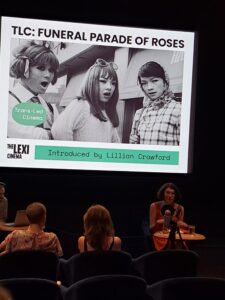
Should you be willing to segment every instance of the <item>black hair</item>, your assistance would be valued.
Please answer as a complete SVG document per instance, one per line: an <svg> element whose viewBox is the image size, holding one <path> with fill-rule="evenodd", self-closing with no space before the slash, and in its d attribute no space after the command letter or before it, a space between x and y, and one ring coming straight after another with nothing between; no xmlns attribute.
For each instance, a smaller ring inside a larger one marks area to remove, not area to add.
<svg viewBox="0 0 225 300"><path fill-rule="evenodd" d="M139 68L138 77L138 82L142 87L141 82L141 77L153 77L162 78L165 83L169 86L169 81L167 77L166 73L162 66L156 62L152 61L150 61L141 66L140 70Z"/></svg>
<svg viewBox="0 0 225 300"><path fill-rule="evenodd" d="M173 183L169 182L170 183L166 183L161 186L157 193L157 197L159 201L164 200L164 191L168 188L170 188L174 190L175 192L175 202L179 202L181 199L181 194L177 186Z"/></svg>

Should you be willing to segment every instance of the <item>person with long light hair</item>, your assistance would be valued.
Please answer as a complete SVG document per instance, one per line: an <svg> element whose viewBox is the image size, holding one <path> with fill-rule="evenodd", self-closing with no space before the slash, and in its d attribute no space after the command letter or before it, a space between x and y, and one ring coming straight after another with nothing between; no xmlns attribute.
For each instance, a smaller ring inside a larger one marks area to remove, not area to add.
<svg viewBox="0 0 225 300"><path fill-rule="evenodd" d="M73 100L71 102L59 116L52 126L52 134L55 140L98 142L106 142L115 143L120 141L116 128L119 124L119 120L116 108L119 96L118 87L118 79L116 71L117 65L113 62L108 62L103 59L98 58L94 64L89 68L83 82L81 89L80 96Z"/></svg>
<svg viewBox="0 0 225 300"><path fill-rule="evenodd" d="M97 204L89 207L84 215L83 219L84 227L84 235L78 239L78 248L80 252L92 251L97 250L121 250L121 239L115 235L114 227L113 224L110 213L104 206Z"/></svg>

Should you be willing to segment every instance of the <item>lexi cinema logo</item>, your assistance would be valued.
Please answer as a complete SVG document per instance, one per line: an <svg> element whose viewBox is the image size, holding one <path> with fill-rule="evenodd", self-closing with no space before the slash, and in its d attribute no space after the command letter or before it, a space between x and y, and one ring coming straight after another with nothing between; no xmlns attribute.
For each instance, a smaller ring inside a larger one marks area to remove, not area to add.
<svg viewBox="0 0 225 300"><path fill-rule="evenodd" d="M23 157L23 155L25 155L29 154L30 146L25 144L7 144L7 149L8 147L9 153L7 154L7 158L12 159L22 159Z"/></svg>

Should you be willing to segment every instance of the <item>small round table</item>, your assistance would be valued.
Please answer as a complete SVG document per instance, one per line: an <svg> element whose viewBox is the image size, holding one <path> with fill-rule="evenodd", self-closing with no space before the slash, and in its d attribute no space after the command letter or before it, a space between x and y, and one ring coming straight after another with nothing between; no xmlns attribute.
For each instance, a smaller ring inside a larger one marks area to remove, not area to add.
<svg viewBox="0 0 225 300"><path fill-rule="evenodd" d="M206 237L204 235L197 233L184 233L180 232L180 236L179 233L177 233L175 235L176 245L175 247L175 243L170 240L170 232L169 232L158 231L153 234L153 239L154 245L156 250L162 250L168 247L168 249L179 248L183 249L187 249L189 248L185 242L186 241L197 241L204 240Z"/></svg>
<svg viewBox="0 0 225 300"><path fill-rule="evenodd" d="M186 241L197 241L206 239L207 238L203 235L198 233L191 233L193 234L187 233L182 233L181 231L181 238ZM160 238L168 239L169 235L169 232L158 231L154 233L154 236ZM177 232L176 234L176 240L179 240L180 238L179 234Z"/></svg>

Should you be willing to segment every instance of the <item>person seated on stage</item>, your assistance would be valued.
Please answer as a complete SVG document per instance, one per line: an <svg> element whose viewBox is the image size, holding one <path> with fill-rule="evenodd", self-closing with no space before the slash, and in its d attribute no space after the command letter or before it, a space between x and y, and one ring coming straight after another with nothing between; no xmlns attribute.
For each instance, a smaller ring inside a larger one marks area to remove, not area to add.
<svg viewBox="0 0 225 300"><path fill-rule="evenodd" d="M171 183L164 183L160 188L157 193L158 201L151 203L150 208L150 233L152 234L154 245L157 250L161 250L165 246L167 241L166 239L156 238L154 235L155 232L164 230L165 225L167 228L170 224L164 224L166 220L164 217L165 213L171 220L171 222L175 223L178 228L185 228L189 226L184 222L184 207L180 204L178 204L181 198L180 192L178 188L175 184Z"/></svg>
<svg viewBox="0 0 225 300"><path fill-rule="evenodd" d="M55 233L49 232L44 232L45 225L46 219L46 208L41 202L35 202L28 205L26 209L26 214L30 224L26 230L15 230L8 235L7 236L4 241L1 242L0 247L0 253L3 254L9 252L20 250L44 250L55 253L58 256L62 256L63 252L58 238Z"/></svg>
<svg viewBox="0 0 225 300"><path fill-rule="evenodd" d="M0 182L0 222L5 222L7 218L8 208L8 200L5 196L5 190L6 184L2 182Z"/></svg>
<svg viewBox="0 0 225 300"><path fill-rule="evenodd" d="M114 235L114 229L110 213L104 206L96 204L98 205L93 205L89 207L83 218L84 226L84 236L79 237L78 242L78 248L80 252L92 251L97 250L121 250L121 239Z"/></svg>

